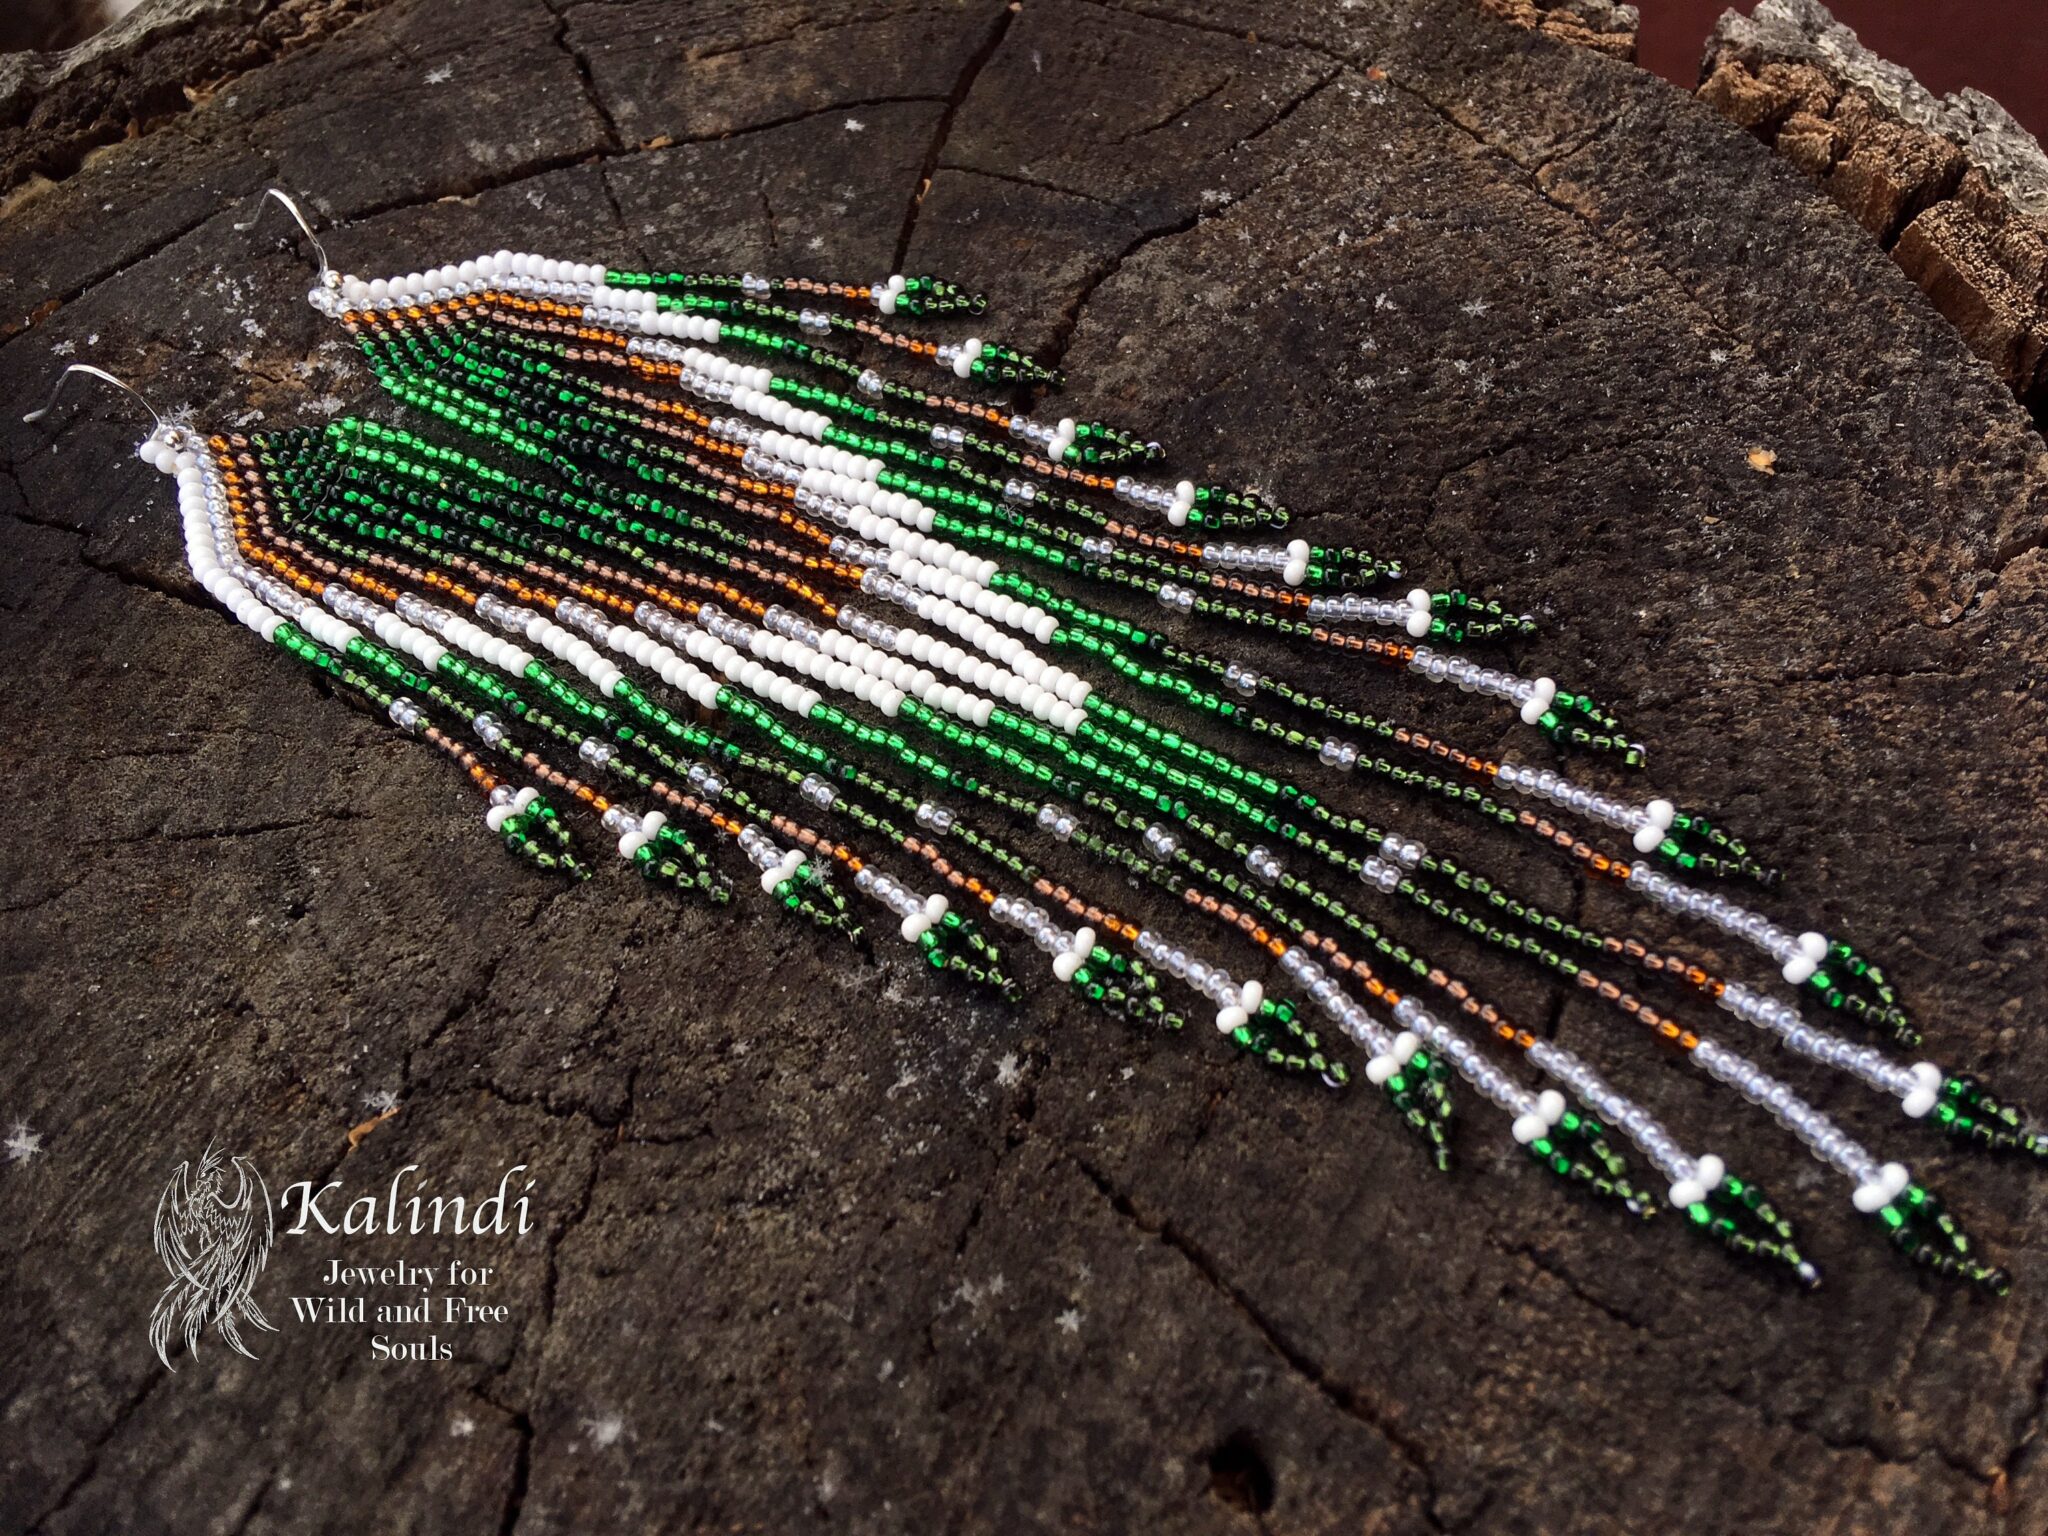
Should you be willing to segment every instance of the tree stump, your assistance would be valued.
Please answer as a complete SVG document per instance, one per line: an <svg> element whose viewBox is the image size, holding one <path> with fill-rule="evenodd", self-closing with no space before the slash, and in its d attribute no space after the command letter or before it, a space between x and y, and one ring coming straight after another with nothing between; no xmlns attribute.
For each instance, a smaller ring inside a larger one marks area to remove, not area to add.
<svg viewBox="0 0 2048 1536"><path fill-rule="evenodd" d="M1078 407L1156 434L1179 465L1270 489L1308 534L1402 554L1415 574L1509 598L1545 625L1521 653L1596 684L1652 747L1653 778L1738 824L1795 872L1771 909L1811 913L1886 961L1943 1059L2048 1101L2041 1006L2048 821L2048 453L2013 394L1827 191L1706 105L1570 34L1609 22L1522 26L1464 0L1252 5L1233 0L786 0L722 7L494 0L189 0L148 10L78 57L0 65L5 513L0 939L11 1040L0 1117L27 1127L0 1180L12 1262L0 1528L43 1532L682 1529L1993 1533L2048 1527L2048 1268L2039 1184L1908 1127L1853 1085L1795 1074L1823 1108L1902 1147L2016 1278L2002 1303L1921 1279L1788 1138L1586 1001L1411 915L1399 924L1637 1093L1691 1143L1734 1151L1795 1215L1827 1286L1800 1296L1660 1221L1643 1228L1552 1187L1470 1112L1442 1177L1364 1091L1330 1093L1260 1071L1200 1031L1154 1039L1037 996L1016 1010L931 991L899 953L852 954L742 904L713 915L611 873L567 891L504 858L446 767L268 656L188 579L165 482L133 457L133 407L82 387L40 429L20 425L63 361L93 361L207 425L287 424L384 404L357 358L303 300L310 277L281 220L237 232L272 183L305 201L337 266L372 277L510 245L584 259L843 277L938 271L992 295L989 330L1061 361ZM526 1238L280 1237L260 1290L278 1333L165 1370L147 1346L157 1194L209 1142L288 1182L380 1195L410 1165L442 1193L478 1193L517 1163L536 1181ZM373 1359L367 1327L296 1321L332 1261L489 1264L503 1322L384 1331L451 1345L434 1364ZM1335 784L1452 853L1473 849L1553 907L1603 922L1633 908L1546 858L1372 787ZM1429 699L1473 744L1529 750L1493 713ZM1399 702L1400 683L1318 662L1326 687Z"/></svg>

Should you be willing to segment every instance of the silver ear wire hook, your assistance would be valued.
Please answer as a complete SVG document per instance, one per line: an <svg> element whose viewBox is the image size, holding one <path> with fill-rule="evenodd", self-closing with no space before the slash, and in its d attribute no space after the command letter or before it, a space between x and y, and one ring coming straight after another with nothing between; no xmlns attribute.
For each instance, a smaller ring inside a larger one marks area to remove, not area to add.
<svg viewBox="0 0 2048 1536"><path fill-rule="evenodd" d="M274 187L266 189L255 214L247 221L235 224L233 228L238 232L247 232L260 224L267 199L274 199L284 207L298 225L311 245L318 260L320 281L325 284L331 280L332 271L322 245L296 202L282 190Z"/></svg>
<svg viewBox="0 0 2048 1536"><path fill-rule="evenodd" d="M136 400L152 417L159 432L165 425L163 418L143 395L118 377L94 365L82 363L69 364L58 376L46 403L42 408L22 416L23 423L32 424L46 417L55 406L70 376L77 373L88 374L116 387Z"/></svg>

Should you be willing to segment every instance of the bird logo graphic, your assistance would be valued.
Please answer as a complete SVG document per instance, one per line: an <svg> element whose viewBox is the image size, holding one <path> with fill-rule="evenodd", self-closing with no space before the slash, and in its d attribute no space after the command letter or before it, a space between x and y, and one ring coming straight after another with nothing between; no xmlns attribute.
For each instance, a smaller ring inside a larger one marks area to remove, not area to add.
<svg viewBox="0 0 2048 1536"><path fill-rule="evenodd" d="M159 1200L154 1227L155 1250L172 1278L155 1307L150 1326L151 1342L167 1368L175 1370L168 1354L174 1338L181 1335L187 1352L196 1358L199 1335L211 1326L234 1351L254 1360L239 1331L243 1323L275 1333L250 1294L266 1263L274 1240L270 1200L263 1178L246 1156L226 1160L209 1144L195 1171L189 1162L179 1163Z"/></svg>

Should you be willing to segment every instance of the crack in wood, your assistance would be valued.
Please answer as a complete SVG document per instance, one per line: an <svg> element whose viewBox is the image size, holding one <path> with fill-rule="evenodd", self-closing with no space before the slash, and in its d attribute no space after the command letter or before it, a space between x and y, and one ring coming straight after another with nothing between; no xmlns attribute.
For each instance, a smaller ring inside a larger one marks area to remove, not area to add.
<svg viewBox="0 0 2048 1536"><path fill-rule="evenodd" d="M1441 1496L1429 1455L1420 1444L1359 1389L1337 1379L1329 1370L1289 1339L1220 1268L1212 1258L1169 1219L1148 1216L1104 1174L1084 1159L1070 1153L1069 1160L1120 1217L1181 1256L1210 1289L1242 1317L1271 1352L1280 1358L1298 1378L1347 1417L1373 1430L1414 1473L1423 1487L1416 1508L1432 1530L1447 1530L1434 1509Z"/></svg>
<svg viewBox="0 0 2048 1536"><path fill-rule="evenodd" d="M105 1428L88 1446L86 1456L78 1471L60 1490L55 1500L27 1525L30 1531L45 1531L52 1521L64 1512L95 1477L106 1449L124 1426L141 1412L145 1404L169 1373L159 1370L150 1370L142 1384L116 1412Z"/></svg>
<svg viewBox="0 0 2048 1536"><path fill-rule="evenodd" d="M569 22L566 12L559 14L550 42L567 56L575 69L585 100L602 122L606 137L604 148L616 151L623 146L624 140L615 117L595 82L588 59L568 36Z"/></svg>
<svg viewBox="0 0 2048 1536"><path fill-rule="evenodd" d="M1010 0L998 10L983 41L966 62L948 98L918 172L894 248L891 273L902 271L916 229L919 213L958 114L986 66L1000 48L1022 6L1018 0Z"/></svg>
<svg viewBox="0 0 2048 1536"><path fill-rule="evenodd" d="M1049 367L1058 368L1064 360L1084 310L1096 292L1147 246L1188 233L1207 220L1225 217L1228 209L1255 195L1262 183L1257 183L1232 197L1227 207L1211 208L1199 204L1181 218L1144 229L1087 275L1075 297L1061 312L1039 357ZM1282 123L1338 79L1344 71L1337 68L1285 103L1273 116L1224 152L1229 152L1249 144ZM1285 174L1286 167L1274 174Z"/></svg>

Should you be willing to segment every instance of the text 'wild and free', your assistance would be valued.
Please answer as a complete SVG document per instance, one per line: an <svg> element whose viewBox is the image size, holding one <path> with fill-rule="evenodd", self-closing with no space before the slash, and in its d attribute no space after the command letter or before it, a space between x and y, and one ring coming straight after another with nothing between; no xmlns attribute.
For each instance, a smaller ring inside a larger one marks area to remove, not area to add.
<svg viewBox="0 0 2048 1536"><path fill-rule="evenodd" d="M422 1293L416 1300L379 1302L373 1309L362 1295L291 1296L290 1300L294 1315L302 1323L344 1324L369 1322L477 1325L504 1322L510 1319L510 1309L506 1304L478 1302L465 1295L432 1296Z"/></svg>

